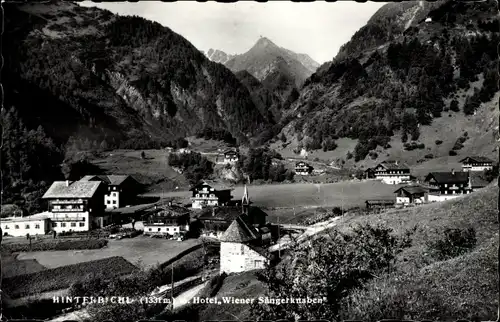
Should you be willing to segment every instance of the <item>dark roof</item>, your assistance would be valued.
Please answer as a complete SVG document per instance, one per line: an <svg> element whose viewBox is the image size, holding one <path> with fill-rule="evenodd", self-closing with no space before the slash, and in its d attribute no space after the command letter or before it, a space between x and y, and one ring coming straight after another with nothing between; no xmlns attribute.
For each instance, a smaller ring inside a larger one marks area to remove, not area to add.
<svg viewBox="0 0 500 322"><path fill-rule="evenodd" d="M184 207L176 205L157 205L157 208L152 210L151 213L152 215L166 217L178 217L186 215L190 213L190 211Z"/></svg>
<svg viewBox="0 0 500 322"><path fill-rule="evenodd" d="M131 177L128 175L87 175L80 179L80 181L92 181L99 180L104 182L110 185L120 185L126 180Z"/></svg>
<svg viewBox="0 0 500 322"><path fill-rule="evenodd" d="M296 166L301 166L302 163L304 166L308 166L308 163L303 161L298 161L300 162L296 162Z"/></svg>
<svg viewBox="0 0 500 322"><path fill-rule="evenodd" d="M234 150L227 150L222 153L226 154L238 154L238 152Z"/></svg>
<svg viewBox="0 0 500 322"><path fill-rule="evenodd" d="M233 189L224 185L218 183L207 181L203 181L193 186L190 190L191 191L192 191L201 187L205 185L209 186L213 188L218 191L229 190L233 190Z"/></svg>
<svg viewBox="0 0 500 322"><path fill-rule="evenodd" d="M242 216L238 216L231 224L221 237L220 241L224 242L245 243L258 239L260 235L256 229L252 227L247 224Z"/></svg>
<svg viewBox="0 0 500 322"><path fill-rule="evenodd" d="M479 163L493 163L494 161L486 157L480 156L469 156L459 161L460 162L471 161Z"/></svg>
<svg viewBox="0 0 500 322"><path fill-rule="evenodd" d="M53 198L92 198L101 183L100 181L79 181L73 182L69 181L67 186L67 181L55 181L43 196L42 199Z"/></svg>
<svg viewBox="0 0 500 322"><path fill-rule="evenodd" d="M401 190L403 190L412 195L415 194L424 193L428 192L428 189L424 187L418 186L404 186L406 187L402 187L396 190L394 193L398 193Z"/></svg>
<svg viewBox="0 0 500 322"><path fill-rule="evenodd" d="M374 169L372 168L367 168L364 172L374 171Z"/></svg>
<svg viewBox="0 0 500 322"><path fill-rule="evenodd" d="M403 170L409 169L409 166L403 162L399 162L394 160L388 160L383 162L376 166L382 166L387 169L390 170Z"/></svg>
<svg viewBox="0 0 500 322"><path fill-rule="evenodd" d="M432 177L437 183L442 184L463 183L467 183L469 178L469 173L467 172L461 172L457 171L455 172L433 172L429 173L425 179L427 183Z"/></svg>

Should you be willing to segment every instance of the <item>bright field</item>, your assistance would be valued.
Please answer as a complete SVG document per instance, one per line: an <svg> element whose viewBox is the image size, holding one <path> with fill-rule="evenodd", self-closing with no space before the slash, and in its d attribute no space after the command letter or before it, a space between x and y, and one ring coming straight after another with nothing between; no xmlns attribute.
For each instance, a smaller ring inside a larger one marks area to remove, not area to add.
<svg viewBox="0 0 500 322"><path fill-rule="evenodd" d="M19 253L18 260L29 259L36 259L42 265L48 268L53 268L101 259L116 256L122 257L134 265L149 267L153 266L158 263L162 263L170 259L179 253L199 243L199 241L191 239L182 242L138 236L138 237L130 239L114 240L110 240L107 247L101 249L89 250L47 251L27 253Z"/></svg>
<svg viewBox="0 0 500 322"><path fill-rule="evenodd" d="M377 181L369 180L371 181L350 181L326 184L313 184L303 183L248 186L248 191L250 198L254 205L266 208L290 208L325 207L343 206L347 208L355 206L363 206L366 200L371 199L395 199L394 191L398 189L401 185L389 185L381 183ZM178 191L180 192L160 193L152 193L146 195L153 195L165 197L184 197L188 199L191 193L186 191ZM243 186L236 186L232 193L234 200L239 200L243 194Z"/></svg>

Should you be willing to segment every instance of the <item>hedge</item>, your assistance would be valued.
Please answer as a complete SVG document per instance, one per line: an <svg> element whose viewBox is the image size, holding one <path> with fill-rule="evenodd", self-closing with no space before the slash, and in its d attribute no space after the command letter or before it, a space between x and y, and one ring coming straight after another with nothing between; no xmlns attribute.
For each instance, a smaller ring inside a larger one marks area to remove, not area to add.
<svg viewBox="0 0 500 322"><path fill-rule="evenodd" d="M3 291L13 298L21 297L39 293L69 288L74 282L85 279L89 275L97 275L106 278L130 274L137 268L122 257L113 257L70 265L28 274L20 275L3 279Z"/></svg>
<svg viewBox="0 0 500 322"><path fill-rule="evenodd" d="M30 245L26 243L20 244L10 244L2 245L0 249L11 252L47 251L62 250L74 250L95 249L99 249L105 247L108 243L108 241L104 239L82 239L78 240L64 240L56 242L51 241L49 242L44 242L44 241L31 244L31 250Z"/></svg>

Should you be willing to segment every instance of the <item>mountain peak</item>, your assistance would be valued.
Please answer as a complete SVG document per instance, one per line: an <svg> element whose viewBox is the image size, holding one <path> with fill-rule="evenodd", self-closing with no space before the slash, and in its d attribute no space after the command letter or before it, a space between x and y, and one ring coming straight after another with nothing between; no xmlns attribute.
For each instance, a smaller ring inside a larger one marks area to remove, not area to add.
<svg viewBox="0 0 500 322"><path fill-rule="evenodd" d="M275 44L271 41L271 40L266 37L263 37L261 36L256 43L253 48L280 48Z"/></svg>

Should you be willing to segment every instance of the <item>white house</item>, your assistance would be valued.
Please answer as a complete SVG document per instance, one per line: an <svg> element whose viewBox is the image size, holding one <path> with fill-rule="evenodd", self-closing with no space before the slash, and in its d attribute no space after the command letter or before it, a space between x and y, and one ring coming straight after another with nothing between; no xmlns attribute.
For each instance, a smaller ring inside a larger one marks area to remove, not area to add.
<svg viewBox="0 0 500 322"><path fill-rule="evenodd" d="M425 181L430 187L428 195L428 202L436 202L454 199L472 192L472 187L471 178L468 172L456 172L452 170L451 172L430 172L425 179Z"/></svg>
<svg viewBox="0 0 500 322"><path fill-rule="evenodd" d="M409 205L422 204L427 202L427 197L428 189L423 187L417 186L405 186L407 187L402 187L395 191L396 197L396 205Z"/></svg>
<svg viewBox="0 0 500 322"><path fill-rule="evenodd" d="M192 192L192 208L197 209L201 209L208 206L220 206L229 202L232 198L231 189L218 185L214 183L202 182L190 189Z"/></svg>
<svg viewBox="0 0 500 322"><path fill-rule="evenodd" d="M238 162L239 158L239 155L237 151L231 150L229 150L224 152L224 158L223 163L226 164L232 164Z"/></svg>
<svg viewBox="0 0 500 322"><path fill-rule="evenodd" d="M309 164L303 161L300 161L296 163L295 169L295 173L298 175L309 175L313 169L312 168Z"/></svg>
<svg viewBox="0 0 500 322"><path fill-rule="evenodd" d="M411 181L410 180L410 170L408 166L398 161L384 161L378 165L374 168L375 178L380 180L384 183L389 184L399 184Z"/></svg>
<svg viewBox="0 0 500 322"><path fill-rule="evenodd" d="M88 231L92 229L101 227L109 224L109 216L104 214L104 196L106 192L106 187L101 181L77 181L73 182L67 181L55 181L47 191L42 198L48 200L51 225L51 229L57 232L80 231Z"/></svg>
<svg viewBox="0 0 500 322"><path fill-rule="evenodd" d="M132 203L138 192L139 184L135 179L128 175L88 175L83 177L80 181L100 181L107 185L107 192L104 197L104 202L106 209L115 209L123 207Z"/></svg>
<svg viewBox="0 0 500 322"><path fill-rule="evenodd" d="M462 167L463 171L467 171L480 172L493 169L494 162L490 159L485 157L479 156L471 156L465 158L459 161L462 163Z"/></svg>
<svg viewBox="0 0 500 322"><path fill-rule="evenodd" d="M2 218L0 225L3 233L8 235L17 237L21 236L23 237L28 234L31 236L40 235L44 235L51 230L51 223L49 217L51 213L43 213L39 214L36 214L32 216L20 217L12 217Z"/></svg>
<svg viewBox="0 0 500 322"><path fill-rule="evenodd" d="M189 211L186 208L169 203L168 206L162 206L156 207L148 217L148 219L143 222L144 230L144 235L151 235L155 234L168 235L184 234L189 231L190 215Z"/></svg>
<svg viewBox="0 0 500 322"><path fill-rule="evenodd" d="M258 228L252 226L246 223L245 219L246 215L241 215L234 220L225 232L220 239L221 243L220 250L220 273L224 272L227 274L265 268L270 262L271 256L265 248L261 247L262 240L262 236Z"/></svg>

